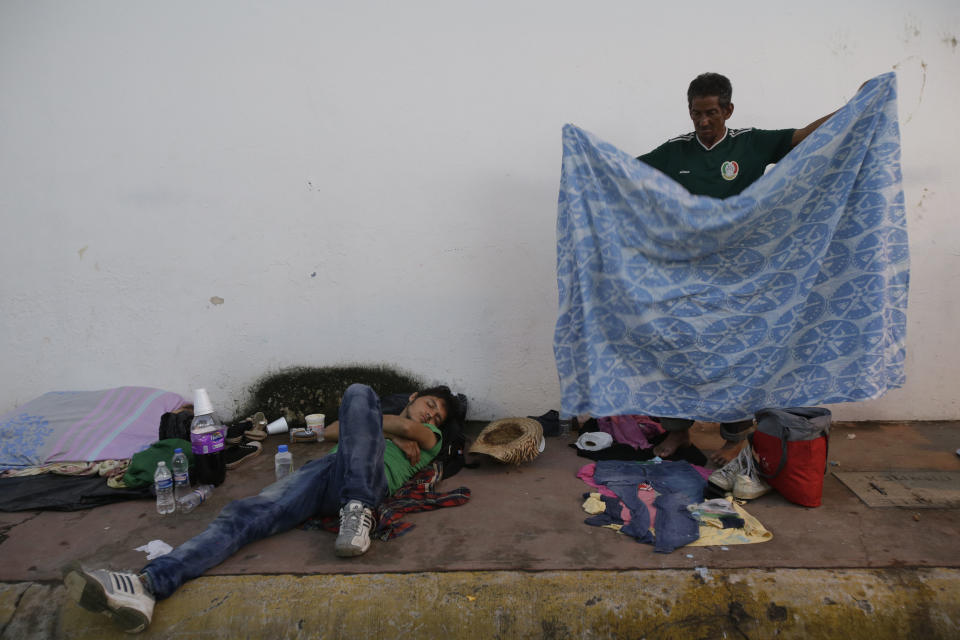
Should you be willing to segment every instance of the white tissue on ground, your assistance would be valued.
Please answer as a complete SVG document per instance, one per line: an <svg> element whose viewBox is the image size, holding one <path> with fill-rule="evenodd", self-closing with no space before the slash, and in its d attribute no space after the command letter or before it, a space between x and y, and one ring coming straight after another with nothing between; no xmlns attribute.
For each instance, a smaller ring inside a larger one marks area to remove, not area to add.
<svg viewBox="0 0 960 640"><path fill-rule="evenodd" d="M135 549L137 551L142 551L147 553L147 561L170 553L173 549L170 545L160 540L153 540L148 543Z"/></svg>

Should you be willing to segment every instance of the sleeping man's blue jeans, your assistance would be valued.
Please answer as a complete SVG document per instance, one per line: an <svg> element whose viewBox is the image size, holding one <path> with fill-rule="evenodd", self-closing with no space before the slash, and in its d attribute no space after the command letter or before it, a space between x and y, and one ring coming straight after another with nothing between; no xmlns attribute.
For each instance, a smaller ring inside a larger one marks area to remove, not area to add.
<svg viewBox="0 0 960 640"><path fill-rule="evenodd" d="M293 528L312 516L336 516L342 505L351 500L357 500L372 508L378 506L388 491L383 458L385 441L383 435L379 399L369 387L355 384L349 387L343 398L339 414L339 446L336 452L309 462L293 473L263 489L258 495L235 501L226 506L204 531L168 554L155 559L143 569L155 598L168 598L180 585L222 562L246 544Z"/></svg>

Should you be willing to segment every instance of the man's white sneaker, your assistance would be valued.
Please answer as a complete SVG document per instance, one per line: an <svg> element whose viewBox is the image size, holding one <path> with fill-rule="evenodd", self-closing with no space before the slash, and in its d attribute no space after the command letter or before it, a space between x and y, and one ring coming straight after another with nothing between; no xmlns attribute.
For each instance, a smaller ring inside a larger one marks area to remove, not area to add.
<svg viewBox="0 0 960 640"><path fill-rule="evenodd" d="M69 570L64 579L67 594L82 607L90 611L104 614L112 619L120 628L129 633L137 633L143 631L150 623L156 600L145 588L137 574L102 570L87 570L80 567L74 567Z"/></svg>
<svg viewBox="0 0 960 640"><path fill-rule="evenodd" d="M748 464L746 457L751 455L751 449L749 445L746 445L737 456L724 466L716 470L709 476L708 481L713 484L724 490L731 491L733 488L738 475L744 473Z"/></svg>
<svg viewBox="0 0 960 640"><path fill-rule="evenodd" d="M731 489L734 498L746 500L751 500L762 496L771 491L772 487L761 477L758 467L754 459L752 448L748 442L744 447L738 459L742 456L740 467L733 478Z"/></svg>
<svg viewBox="0 0 960 640"><path fill-rule="evenodd" d="M373 511L356 500L352 500L340 509L340 528L335 544L336 555L343 557L348 557L360 555L366 552L370 545L370 535L373 525Z"/></svg>
<svg viewBox="0 0 960 640"><path fill-rule="evenodd" d="M735 498L746 500L751 500L762 496L771 491L772 487L754 472L750 475L744 474L739 474L735 480L732 489L732 493Z"/></svg>

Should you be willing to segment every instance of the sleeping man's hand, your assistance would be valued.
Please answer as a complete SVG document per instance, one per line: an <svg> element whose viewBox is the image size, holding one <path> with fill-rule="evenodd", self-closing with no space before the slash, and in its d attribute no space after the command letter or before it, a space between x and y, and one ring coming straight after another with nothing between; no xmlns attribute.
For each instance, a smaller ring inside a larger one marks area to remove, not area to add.
<svg viewBox="0 0 960 640"><path fill-rule="evenodd" d="M419 461L421 451L417 442L400 436L392 435L391 439L404 453L411 465L415 466Z"/></svg>

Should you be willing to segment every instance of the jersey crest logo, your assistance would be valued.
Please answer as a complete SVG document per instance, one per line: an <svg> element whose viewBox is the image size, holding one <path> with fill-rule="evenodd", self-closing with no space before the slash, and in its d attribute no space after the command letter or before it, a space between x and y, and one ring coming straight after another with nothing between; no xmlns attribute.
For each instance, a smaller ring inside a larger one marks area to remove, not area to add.
<svg viewBox="0 0 960 640"><path fill-rule="evenodd" d="M739 175L739 166L737 162L733 161L725 161L721 166L720 171L723 178L728 181L734 180Z"/></svg>

